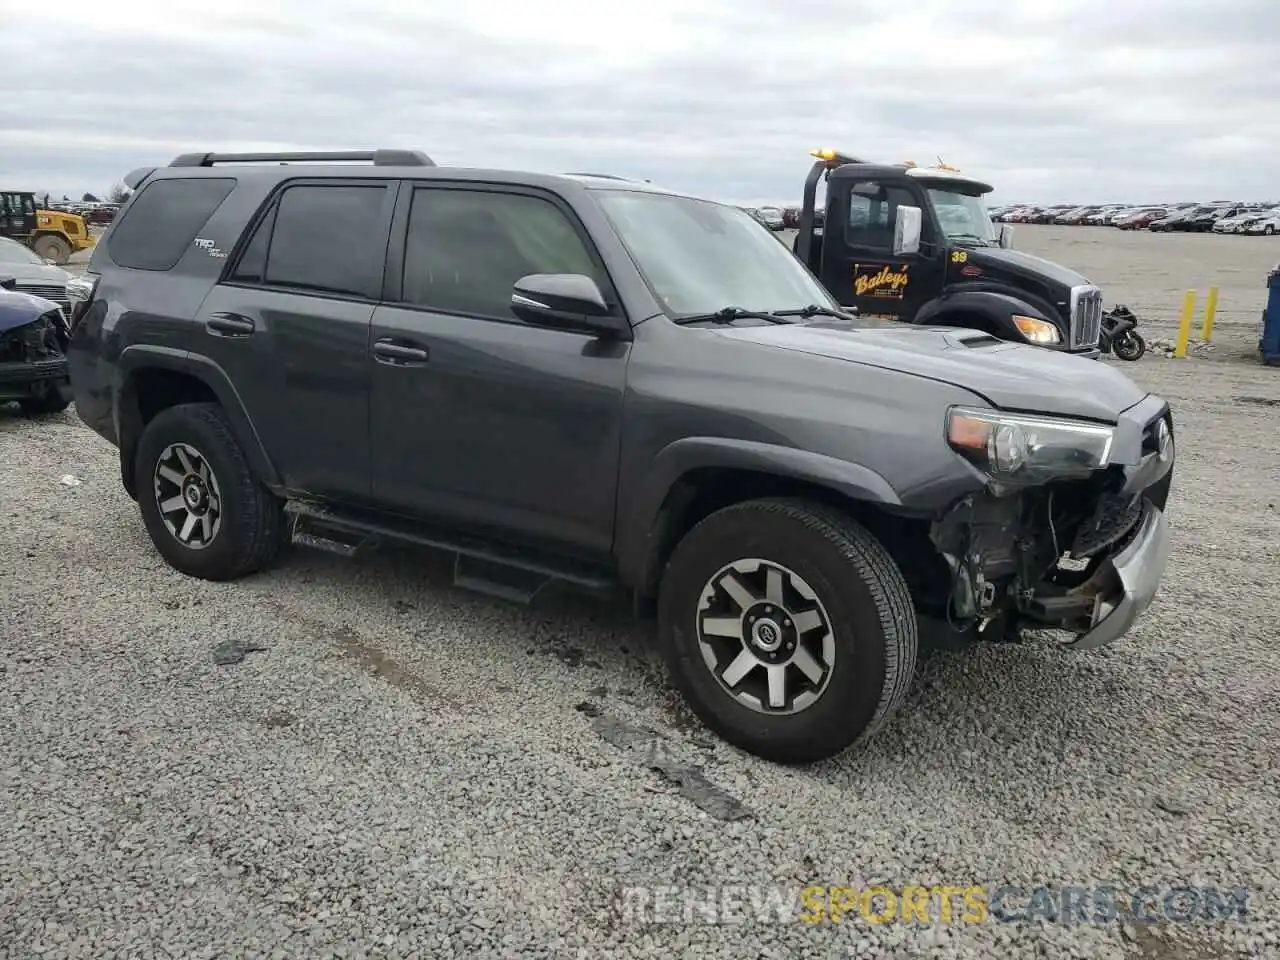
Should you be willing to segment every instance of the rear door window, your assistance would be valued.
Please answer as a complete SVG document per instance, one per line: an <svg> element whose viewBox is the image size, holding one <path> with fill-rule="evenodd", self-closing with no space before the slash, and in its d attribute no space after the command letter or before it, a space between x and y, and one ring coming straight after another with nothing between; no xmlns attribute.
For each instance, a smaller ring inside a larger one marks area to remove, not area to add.
<svg viewBox="0 0 1280 960"><path fill-rule="evenodd" d="M160 271L169 270L177 264L211 216L236 186L235 178L174 178L157 180L145 187L115 226L108 240L108 254L117 265L133 269Z"/></svg>
<svg viewBox="0 0 1280 960"><path fill-rule="evenodd" d="M377 299L381 292L393 192L385 185L308 184L288 186L260 221L230 277L231 281L343 296Z"/></svg>

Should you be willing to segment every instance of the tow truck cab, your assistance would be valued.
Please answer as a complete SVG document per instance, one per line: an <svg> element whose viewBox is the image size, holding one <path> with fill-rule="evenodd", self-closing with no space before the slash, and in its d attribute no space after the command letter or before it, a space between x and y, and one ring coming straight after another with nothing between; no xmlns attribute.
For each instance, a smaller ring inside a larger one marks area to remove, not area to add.
<svg viewBox="0 0 1280 960"><path fill-rule="evenodd" d="M936 168L870 163L830 149L812 151L816 160L807 177L793 249L841 304L857 308L863 315L879 315L914 324L979 329L997 338L1097 358L1102 314L1102 290L1077 273L1052 262L1009 249L1012 230L992 223L983 198L994 188L941 163ZM817 210L818 185L825 180L823 210Z"/></svg>

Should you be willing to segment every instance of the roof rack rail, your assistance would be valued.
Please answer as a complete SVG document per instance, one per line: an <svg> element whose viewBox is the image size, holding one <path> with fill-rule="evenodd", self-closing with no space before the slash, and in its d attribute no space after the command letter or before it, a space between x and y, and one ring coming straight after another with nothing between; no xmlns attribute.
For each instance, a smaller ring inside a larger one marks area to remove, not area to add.
<svg viewBox="0 0 1280 960"><path fill-rule="evenodd" d="M617 175L600 173L580 172L570 172L563 175L568 176L588 177L613 180L622 181L629 181L629 178L622 177Z"/></svg>
<svg viewBox="0 0 1280 960"><path fill-rule="evenodd" d="M433 167L437 164L427 155L420 151L397 149L380 149L371 151L295 152L231 153L191 153L180 155L170 162L169 167L209 167L219 163L294 162L371 162L376 166L414 166Z"/></svg>

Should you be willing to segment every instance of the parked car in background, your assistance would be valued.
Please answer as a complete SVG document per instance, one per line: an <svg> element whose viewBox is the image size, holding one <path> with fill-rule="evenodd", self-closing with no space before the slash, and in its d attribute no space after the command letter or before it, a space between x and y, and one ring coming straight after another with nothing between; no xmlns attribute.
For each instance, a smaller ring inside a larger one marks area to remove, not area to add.
<svg viewBox="0 0 1280 960"><path fill-rule="evenodd" d="M778 231L784 229L785 223L782 211L780 208L773 206L765 206L757 209L758 219L771 230Z"/></svg>
<svg viewBox="0 0 1280 960"><path fill-rule="evenodd" d="M1099 226L1109 225L1113 217L1120 213L1130 209L1128 205L1120 204L1113 204L1102 207L1095 212L1084 217L1080 222L1086 225Z"/></svg>
<svg viewBox="0 0 1280 960"><path fill-rule="evenodd" d="M101 204L87 211L83 216L86 222L91 225L108 225L113 221L119 209L117 205L111 204Z"/></svg>
<svg viewBox="0 0 1280 960"><path fill-rule="evenodd" d="M0 263L0 403L16 401L25 415L32 416L57 413L67 408L72 398L67 366L68 324L66 314L53 301L15 290L16 282L5 275L6 266Z"/></svg>
<svg viewBox="0 0 1280 960"><path fill-rule="evenodd" d="M1209 205L1198 205L1185 209L1171 211L1167 217L1150 222L1148 229L1154 232L1166 232L1179 231L1187 228L1183 225L1189 220L1197 217L1212 215L1217 208Z"/></svg>
<svg viewBox="0 0 1280 960"><path fill-rule="evenodd" d="M1096 206L1084 206L1063 212L1053 217L1051 222L1063 225L1078 225L1082 223L1085 217L1097 212L1100 208Z"/></svg>
<svg viewBox="0 0 1280 960"><path fill-rule="evenodd" d="M67 282L72 278L72 274L40 256L23 244L11 239L0 237L0 279L10 279L14 281L12 290L51 301L65 312L69 310L69 302L66 289Z"/></svg>
<svg viewBox="0 0 1280 960"><path fill-rule="evenodd" d="M1140 208L1118 216L1112 221L1112 225L1123 230L1140 230L1145 229L1154 221L1171 215L1168 207L1149 207Z"/></svg>
<svg viewBox="0 0 1280 960"><path fill-rule="evenodd" d="M1241 231L1248 235L1264 235L1269 236L1280 234L1280 207L1269 215L1252 222Z"/></svg>
<svg viewBox="0 0 1280 960"><path fill-rule="evenodd" d="M1241 206L1219 206L1206 213L1202 213L1187 217L1180 224L1179 229L1189 232L1211 232L1215 224L1223 220L1249 213L1249 210Z"/></svg>

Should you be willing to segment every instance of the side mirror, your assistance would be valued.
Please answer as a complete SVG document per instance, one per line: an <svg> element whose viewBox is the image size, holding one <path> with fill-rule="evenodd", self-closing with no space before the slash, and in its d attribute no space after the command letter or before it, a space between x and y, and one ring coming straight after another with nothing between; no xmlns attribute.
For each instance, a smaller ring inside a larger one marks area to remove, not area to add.
<svg viewBox="0 0 1280 960"><path fill-rule="evenodd" d="M896 212L894 228L893 256L913 255L919 251L921 242L922 222L922 209L914 206L898 206Z"/></svg>
<svg viewBox="0 0 1280 960"><path fill-rule="evenodd" d="M1005 224L1000 227L998 242L1000 248L1007 249L1012 248L1012 240L1014 231L1012 226Z"/></svg>
<svg viewBox="0 0 1280 960"><path fill-rule="evenodd" d="M580 274L533 274L522 277L514 284L510 302L513 313L524 321L537 326L591 333L602 336L620 336L626 324L624 320L612 314L597 283L590 277Z"/></svg>

